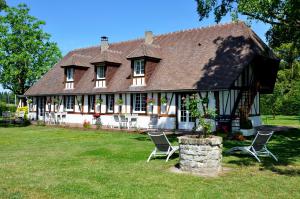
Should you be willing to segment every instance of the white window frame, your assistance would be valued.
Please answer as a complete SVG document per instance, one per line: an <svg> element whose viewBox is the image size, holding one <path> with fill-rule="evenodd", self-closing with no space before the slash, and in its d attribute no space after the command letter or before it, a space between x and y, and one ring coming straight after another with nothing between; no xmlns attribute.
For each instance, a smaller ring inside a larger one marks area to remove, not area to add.
<svg viewBox="0 0 300 199"><path fill-rule="evenodd" d="M114 104L115 106L114 97L115 99L114 95L111 95L111 94L107 96L107 112L109 113L113 113L114 111ZM110 104L112 100L113 102L112 103L112 107L110 107ZM110 109L111 108L113 109Z"/></svg>
<svg viewBox="0 0 300 199"><path fill-rule="evenodd" d="M66 106L66 111L74 111L75 105L75 97L73 96L66 96L66 104L65 102ZM73 107L73 108L70 107L74 106Z"/></svg>
<svg viewBox="0 0 300 199"><path fill-rule="evenodd" d="M145 74L145 61L142 59L138 59L140 60L134 60L134 75L135 77L144 76Z"/></svg>
<svg viewBox="0 0 300 199"><path fill-rule="evenodd" d="M146 101L147 95L144 93L135 93L137 94L133 94L133 112L136 113L146 113L147 108L147 104ZM142 110L143 106L142 105L143 103L142 98L143 100L142 96L144 95L145 97L145 110ZM139 108L138 111L136 105L137 103L137 96L139 96Z"/></svg>
<svg viewBox="0 0 300 199"><path fill-rule="evenodd" d="M67 69L66 76L66 80L67 82L71 82L74 81L74 68L67 68L66 71Z"/></svg>
<svg viewBox="0 0 300 199"><path fill-rule="evenodd" d="M105 75L106 77L105 70L105 66L103 65L98 65L96 69L96 76L97 80L102 80L106 78ZM102 74L100 77L101 72L100 72L102 69Z"/></svg>

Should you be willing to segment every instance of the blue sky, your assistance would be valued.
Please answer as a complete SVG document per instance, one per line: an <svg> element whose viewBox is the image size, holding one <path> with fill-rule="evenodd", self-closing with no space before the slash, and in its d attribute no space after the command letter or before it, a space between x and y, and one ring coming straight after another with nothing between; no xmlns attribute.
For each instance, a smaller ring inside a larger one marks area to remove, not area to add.
<svg viewBox="0 0 300 199"><path fill-rule="evenodd" d="M76 48L98 45L101 36L105 35L109 37L109 42L115 42L125 40L134 39L138 37L144 37L144 30L151 30L155 34L165 33L179 30L205 26L215 25L213 17L199 22L196 10L196 2L193 0L150 0L146 1L136 0L128 0L124 1L118 0L87 0L83 1L67 0L7 0L8 6L15 6L21 3L26 3L31 9L30 14L47 23L43 29L52 35L52 40L56 42L64 55L69 51ZM265 41L265 33L268 29L267 25L260 23L252 22L252 29ZM231 22L230 16L222 19L222 23ZM3 89L0 86L0 91Z"/></svg>

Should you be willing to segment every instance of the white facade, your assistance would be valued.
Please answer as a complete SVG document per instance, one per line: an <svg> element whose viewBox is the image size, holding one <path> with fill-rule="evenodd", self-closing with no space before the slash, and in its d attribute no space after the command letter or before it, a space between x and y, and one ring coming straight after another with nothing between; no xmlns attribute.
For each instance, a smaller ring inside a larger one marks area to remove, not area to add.
<svg viewBox="0 0 300 199"><path fill-rule="evenodd" d="M142 94L144 97L154 99L152 104L144 102L144 108L142 109L135 110L136 104L134 97L137 95L141 95L141 93L123 93L105 94L85 95L73 96L74 104L71 106L70 104L66 105L67 98L71 96L59 96L37 97L33 97L33 102L31 106L29 115L31 119L35 119L44 120L45 112L67 112L66 123L75 124L83 124L85 120L91 123L91 124L96 123L93 116L96 112L100 114L101 121L103 126L111 127L113 126L118 126L114 120L114 114L138 114L137 122L135 127L143 129L149 128L151 115L157 115L158 119L157 127L160 129L167 129L171 130L175 129L192 130L195 126L195 118L193 118L185 106L185 99L187 99L193 94L190 92L182 92L178 93L170 92L150 92ZM203 92L196 94L209 101L205 105L205 107L216 111L219 118L226 118L231 117L236 111L239 104L244 103L242 100L236 104L240 90L234 89L229 90L223 90L212 92ZM251 117L259 116L259 93L257 93L254 99L249 113ZM239 129L239 119L232 119L232 129L237 130ZM216 129L216 121L211 120L213 127L212 131ZM160 102L162 98L167 98L167 103L164 104ZM122 99L123 104L120 106L116 103ZM199 104L199 109L203 110L203 104ZM93 98L94 104L91 104L90 98ZM97 104L100 98L101 104ZM111 104L109 99L113 99Z"/></svg>

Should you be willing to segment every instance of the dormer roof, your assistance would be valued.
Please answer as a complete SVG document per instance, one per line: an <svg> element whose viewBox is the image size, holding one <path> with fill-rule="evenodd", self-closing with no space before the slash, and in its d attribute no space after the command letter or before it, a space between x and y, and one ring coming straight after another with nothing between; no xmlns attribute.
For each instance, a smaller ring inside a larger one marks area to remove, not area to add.
<svg viewBox="0 0 300 199"><path fill-rule="evenodd" d="M128 55L125 57L128 59L133 59L142 57L146 57L158 59L161 59L161 55L160 48L158 45L142 43L141 45L140 45L133 51Z"/></svg>
<svg viewBox="0 0 300 199"><path fill-rule="evenodd" d="M88 67L86 68L90 67L90 61L92 57L90 56L78 54L74 54L72 55L62 62L61 67L77 66L78 67Z"/></svg>
<svg viewBox="0 0 300 199"><path fill-rule="evenodd" d="M120 51L116 51L107 49L103 51L90 61L91 64L104 63L108 62L106 63L121 64L122 62L122 56L121 58L122 53Z"/></svg>

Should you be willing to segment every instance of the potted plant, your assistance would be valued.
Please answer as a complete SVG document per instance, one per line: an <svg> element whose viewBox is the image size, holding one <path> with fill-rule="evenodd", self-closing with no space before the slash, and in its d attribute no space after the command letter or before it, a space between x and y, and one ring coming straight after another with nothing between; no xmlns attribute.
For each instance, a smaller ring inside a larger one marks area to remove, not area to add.
<svg viewBox="0 0 300 199"><path fill-rule="evenodd" d="M201 103L203 106L203 102L198 95L193 95L188 98L185 98L185 105L191 116L196 119L194 129L194 131L198 132L198 135L187 135L179 137L180 165L180 170L201 174L218 174L221 169L222 149L222 137L214 136L211 135L214 120L215 116L215 110L209 109L207 108L203 110Z"/></svg>
<svg viewBox="0 0 300 199"><path fill-rule="evenodd" d="M124 102L123 103L123 99L119 98L120 99L117 99L116 103L119 107L119 113L123 112L122 111L122 106Z"/></svg>
<svg viewBox="0 0 300 199"><path fill-rule="evenodd" d="M161 99L161 104L164 106L166 106L168 101L167 100L166 96L162 97L161 97L160 101Z"/></svg>
<svg viewBox="0 0 300 199"><path fill-rule="evenodd" d="M251 136L255 134L255 131L252 125L252 124L251 120L247 119L245 120L241 120L240 123L240 131L243 135L244 136Z"/></svg>
<svg viewBox="0 0 300 199"><path fill-rule="evenodd" d="M103 100L99 98L96 100L96 103L99 107L103 102Z"/></svg>
<svg viewBox="0 0 300 199"><path fill-rule="evenodd" d="M148 105L153 106L155 102L154 98L149 97L148 99L147 97L147 101L146 101Z"/></svg>
<svg viewBox="0 0 300 199"><path fill-rule="evenodd" d="M99 112L101 112L101 105L103 102L104 101L100 98L99 98L97 99L96 100L96 105Z"/></svg>
<svg viewBox="0 0 300 199"><path fill-rule="evenodd" d="M251 136L255 134L255 130L253 129L251 120L248 119L248 112L246 107L242 107L239 109L240 115L240 131L243 135L244 136Z"/></svg>
<svg viewBox="0 0 300 199"><path fill-rule="evenodd" d="M123 99L119 98L118 100L117 98L116 104L120 106L122 106L124 102L123 103Z"/></svg>

